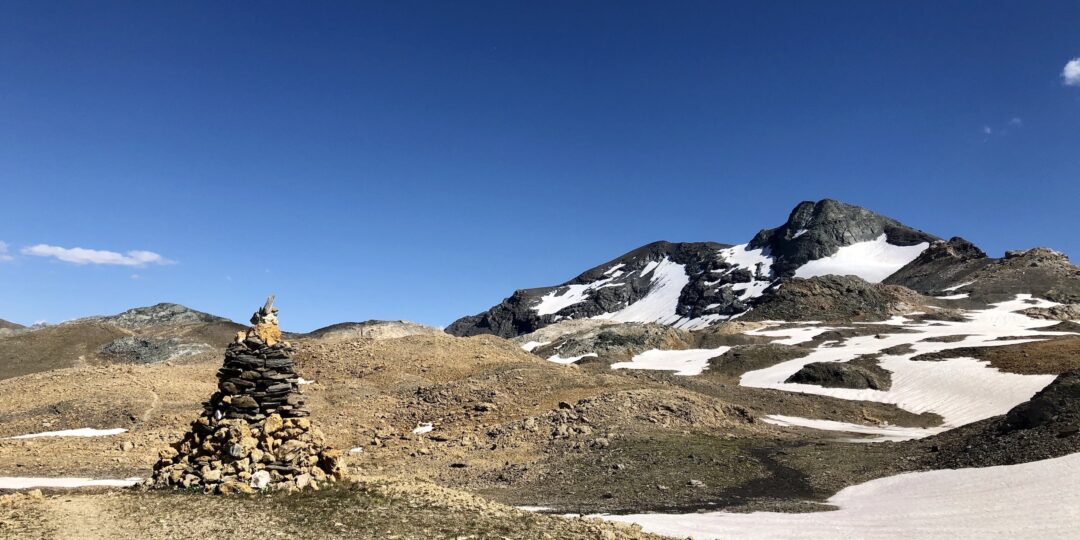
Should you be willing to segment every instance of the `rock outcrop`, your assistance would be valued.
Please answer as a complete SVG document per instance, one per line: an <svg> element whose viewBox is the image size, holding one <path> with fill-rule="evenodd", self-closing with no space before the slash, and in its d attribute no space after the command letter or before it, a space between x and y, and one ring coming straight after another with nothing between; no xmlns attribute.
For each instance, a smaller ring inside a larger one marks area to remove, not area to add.
<svg viewBox="0 0 1080 540"><path fill-rule="evenodd" d="M835 321L850 320L860 321L886 319L894 315L908 313L920 305L920 296L903 287L869 283L857 277L828 275L807 279L793 278L783 281L766 291L753 309L739 319L749 321L778 320L788 321L817 320Z"/></svg>
<svg viewBox="0 0 1080 540"><path fill-rule="evenodd" d="M788 378L785 382L815 385L832 388L887 390L891 387L891 372L880 367L874 359L860 359L847 362L815 362L806 365Z"/></svg>
<svg viewBox="0 0 1080 540"><path fill-rule="evenodd" d="M149 485L161 488L200 488L207 492L225 494L270 489L281 490L318 489L320 484L342 477L345 473L340 452L326 446L321 431L312 427L291 358L292 349L288 342L282 341L272 296L263 307L252 316L252 328L239 334L226 351L224 366L218 371L219 388L204 405L204 411L181 441L162 452Z"/></svg>

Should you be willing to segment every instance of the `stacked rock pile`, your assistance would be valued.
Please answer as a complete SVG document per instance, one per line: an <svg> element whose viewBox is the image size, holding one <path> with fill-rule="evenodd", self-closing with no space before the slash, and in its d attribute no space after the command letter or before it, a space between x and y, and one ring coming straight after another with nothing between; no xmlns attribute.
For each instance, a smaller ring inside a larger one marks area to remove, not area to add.
<svg viewBox="0 0 1080 540"><path fill-rule="evenodd" d="M299 378L294 370L289 343L282 341L272 295L263 307L252 316L252 329L238 333L236 340L227 349L224 365L218 372L219 388L204 405L204 411L178 443L160 453L150 485L163 488L201 488L205 491L225 494L270 489L281 490L318 489L321 483L342 478L346 473L341 461L341 453L326 446L323 434L311 425L299 387Z"/></svg>

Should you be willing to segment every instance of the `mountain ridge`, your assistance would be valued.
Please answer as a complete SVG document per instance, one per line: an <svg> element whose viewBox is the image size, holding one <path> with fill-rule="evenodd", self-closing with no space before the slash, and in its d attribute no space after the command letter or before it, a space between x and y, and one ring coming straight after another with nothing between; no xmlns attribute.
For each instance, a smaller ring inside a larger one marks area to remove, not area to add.
<svg viewBox="0 0 1080 540"><path fill-rule="evenodd" d="M940 238L869 210L831 199L797 203L781 226L760 230L748 243L735 245L717 242L652 242L590 269L560 285L519 289L495 306L479 314L463 317L446 326L447 333L463 336L491 333L505 338L525 334L564 319L603 318L624 322L656 322L685 329L700 328L739 316L752 308L755 301L769 288L788 278L835 274L837 269L854 268L859 259L873 259L850 273L876 283L901 268Z"/></svg>

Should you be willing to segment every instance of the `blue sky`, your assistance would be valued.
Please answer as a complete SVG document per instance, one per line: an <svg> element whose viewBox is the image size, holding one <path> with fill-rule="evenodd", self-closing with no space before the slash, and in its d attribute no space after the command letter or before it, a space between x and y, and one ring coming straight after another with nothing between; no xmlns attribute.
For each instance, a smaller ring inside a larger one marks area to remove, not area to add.
<svg viewBox="0 0 1080 540"><path fill-rule="evenodd" d="M1043 244L1080 255L1080 80L1067 84L1066 63L1080 56L1080 3L1074 2L432 2L259 2L0 2L0 318L21 322L56 321L170 300L244 321L266 293L277 292L285 326L298 331L347 320L403 318L440 325L487 308L517 288L554 284L651 240L745 242L760 228L779 225L798 201L831 197L859 204L941 236L963 235L991 253ZM69 252L73 247L113 253Z"/></svg>

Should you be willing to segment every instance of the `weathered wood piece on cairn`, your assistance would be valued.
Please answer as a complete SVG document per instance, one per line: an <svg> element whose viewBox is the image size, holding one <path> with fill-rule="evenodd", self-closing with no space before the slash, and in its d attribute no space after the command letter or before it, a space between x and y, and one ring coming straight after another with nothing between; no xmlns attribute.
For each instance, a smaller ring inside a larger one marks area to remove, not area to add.
<svg viewBox="0 0 1080 540"><path fill-rule="evenodd" d="M220 493L251 492L268 489L282 490L319 489L320 484L342 478L346 473L339 452L326 446L322 432L312 427L291 358L292 348L281 336L272 294L265 304L251 318L252 327L245 332L240 332L226 350L224 364L218 372L218 389L204 405L204 411L181 441L162 451L149 485L161 488L201 488L207 492Z"/></svg>

